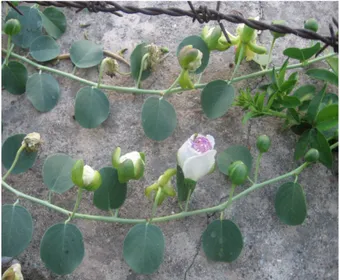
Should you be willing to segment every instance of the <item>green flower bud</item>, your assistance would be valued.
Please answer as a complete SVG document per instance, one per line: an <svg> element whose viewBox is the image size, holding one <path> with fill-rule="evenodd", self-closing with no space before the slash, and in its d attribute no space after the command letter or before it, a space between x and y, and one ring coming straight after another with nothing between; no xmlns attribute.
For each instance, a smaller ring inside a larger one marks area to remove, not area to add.
<svg viewBox="0 0 340 280"><path fill-rule="evenodd" d="M179 53L178 58L179 63L182 68L186 70L192 71L196 71L201 65L202 56L203 56L202 52L195 48L194 49L192 45L187 45L182 48Z"/></svg>
<svg viewBox="0 0 340 280"><path fill-rule="evenodd" d="M228 169L228 175L230 179L234 185L241 185L247 178L248 173L248 169L246 165L241 161L236 161L231 164Z"/></svg>
<svg viewBox="0 0 340 280"><path fill-rule="evenodd" d="M310 30L316 32L318 31L318 21L317 23L316 19L312 18L309 19L304 22L304 28L308 30Z"/></svg>
<svg viewBox="0 0 340 280"><path fill-rule="evenodd" d="M316 149L313 148L309 150L305 155L305 157L304 157L306 162L310 162L310 163L318 161L319 157L319 151Z"/></svg>
<svg viewBox="0 0 340 280"><path fill-rule="evenodd" d="M252 28L246 25L244 25L240 36L242 42L244 43L248 43L256 38L256 33L255 29Z"/></svg>
<svg viewBox="0 0 340 280"><path fill-rule="evenodd" d="M22 142L22 145L26 145L26 151L31 152L37 152L40 147L40 146L42 142L39 133L34 132L26 135Z"/></svg>
<svg viewBox="0 0 340 280"><path fill-rule="evenodd" d="M75 185L86 190L90 191L94 191L98 189L102 183L101 176L99 172L95 170L93 170L90 166L86 165L84 167L84 161L82 160L78 160L75 164L72 169L72 180Z"/></svg>
<svg viewBox="0 0 340 280"><path fill-rule="evenodd" d="M113 153L112 158L112 166L117 169L118 175L118 179L120 183L125 183L131 180L138 180L144 175L145 161L145 157L144 153L140 153L136 151L128 153L120 157L121 150L118 146Z"/></svg>
<svg viewBox="0 0 340 280"><path fill-rule="evenodd" d="M5 23L4 30L4 31L7 35L12 36L16 35L17 34L21 31L21 25L19 21L20 20L14 19L10 19Z"/></svg>
<svg viewBox="0 0 340 280"><path fill-rule="evenodd" d="M218 44L218 41L222 34L221 28L219 26L213 27L215 28L210 28L207 26L205 26L202 31L201 37L205 42L207 45L210 51L215 50Z"/></svg>
<svg viewBox="0 0 340 280"><path fill-rule="evenodd" d="M258 137L256 145L257 145L257 149L261 152L259 153L264 153L268 151L270 147L271 143L271 142L270 138L266 135L262 135Z"/></svg>
<svg viewBox="0 0 340 280"><path fill-rule="evenodd" d="M270 32L274 38L275 39L282 37L283 37L286 35L284 34L273 31L270 31ZM272 21L272 24L286 25L286 22L283 20L276 20Z"/></svg>
<svg viewBox="0 0 340 280"><path fill-rule="evenodd" d="M2 280L24 280L21 270L21 265L19 263L15 263L4 272L2 276Z"/></svg>

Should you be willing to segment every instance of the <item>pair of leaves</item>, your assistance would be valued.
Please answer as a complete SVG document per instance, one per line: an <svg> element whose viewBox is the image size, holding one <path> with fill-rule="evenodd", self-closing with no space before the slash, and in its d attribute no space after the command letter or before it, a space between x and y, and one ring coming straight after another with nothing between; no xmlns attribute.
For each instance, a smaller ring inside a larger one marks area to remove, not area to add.
<svg viewBox="0 0 340 280"><path fill-rule="evenodd" d="M302 48L304 49L296 48L288 48L284 50L283 54L291 58L299 60L302 62L307 60L317 53L320 50L321 46L319 42L313 46L309 48Z"/></svg>

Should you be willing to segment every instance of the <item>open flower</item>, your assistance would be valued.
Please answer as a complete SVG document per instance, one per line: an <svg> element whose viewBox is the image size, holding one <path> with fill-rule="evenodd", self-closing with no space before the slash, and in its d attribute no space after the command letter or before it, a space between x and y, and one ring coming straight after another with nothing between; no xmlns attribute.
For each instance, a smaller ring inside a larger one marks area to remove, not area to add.
<svg viewBox="0 0 340 280"><path fill-rule="evenodd" d="M102 183L101 176L99 172L88 165L84 165L84 161L82 160L77 160L75 164L72 169L72 180L75 185L86 190L90 191L94 191L98 189Z"/></svg>
<svg viewBox="0 0 340 280"><path fill-rule="evenodd" d="M145 155L136 151L131 152L124 155L120 157L121 151L120 147L117 147L113 153L112 160L112 166L117 169L119 182L124 183L128 182L130 180L138 180L142 177L144 173L145 163Z"/></svg>
<svg viewBox="0 0 340 280"><path fill-rule="evenodd" d="M177 160L178 164L181 168L186 179L190 179L196 182L201 178L214 170L215 164L215 160L216 150L214 148L215 143L214 138L210 135L205 136L200 134L194 134L184 143L178 151L177 156Z"/></svg>

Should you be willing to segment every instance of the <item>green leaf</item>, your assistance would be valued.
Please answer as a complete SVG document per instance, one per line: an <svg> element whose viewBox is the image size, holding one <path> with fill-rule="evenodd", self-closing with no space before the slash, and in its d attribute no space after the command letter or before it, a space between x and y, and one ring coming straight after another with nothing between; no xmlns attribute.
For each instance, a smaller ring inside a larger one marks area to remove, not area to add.
<svg viewBox="0 0 340 280"><path fill-rule="evenodd" d="M146 136L153 140L157 141L161 141L166 139L172 134L176 127L177 123L177 119L175 110L173 106L169 102L162 98L154 97L149 97L144 103L142 109L142 124L144 132Z"/></svg>
<svg viewBox="0 0 340 280"><path fill-rule="evenodd" d="M231 107L235 97L235 91L233 86L222 80L216 80L207 84L204 88L201 93L201 102L202 108L206 116L211 119L219 118L220 117L227 113L228 109Z"/></svg>
<svg viewBox="0 0 340 280"><path fill-rule="evenodd" d="M30 49L30 54L36 61L43 62L51 60L57 57L60 53L60 48L59 46L52 37L48 36L40 36L35 39L31 44Z"/></svg>
<svg viewBox="0 0 340 280"><path fill-rule="evenodd" d="M296 144L295 148L294 159L297 160L304 156L308 149L309 142L310 136L310 129L304 131L299 139Z"/></svg>
<svg viewBox="0 0 340 280"><path fill-rule="evenodd" d="M310 58L317 53L320 49L320 43L316 43L315 45L309 48L300 49L298 48L288 48L284 50L283 54L291 58L297 59L301 61L304 61Z"/></svg>
<svg viewBox="0 0 340 280"><path fill-rule="evenodd" d="M43 168L43 180L45 185L52 191L61 194L73 187L74 183L72 182L71 175L72 169L76 161L69 156L61 153L58 153L47 157L44 163Z"/></svg>
<svg viewBox="0 0 340 280"><path fill-rule="evenodd" d="M43 112L47 112L51 110L55 107L58 102L60 96L60 92L59 85L57 81L54 77L49 74L41 73L35 73L27 79L26 90L27 97L32 104L38 111Z"/></svg>
<svg viewBox="0 0 340 280"><path fill-rule="evenodd" d="M320 105L324 97L327 84L324 85L324 86L318 94L316 94L310 103L308 108L306 117L308 121L312 124L314 122L317 115L319 111Z"/></svg>
<svg viewBox="0 0 340 280"><path fill-rule="evenodd" d="M109 101L105 94L100 90L96 88L92 87L82 87L78 92L76 96L75 105L75 119L82 127L87 128L93 128L97 127L108 118L110 111L110 106Z"/></svg>
<svg viewBox="0 0 340 280"><path fill-rule="evenodd" d="M319 131L317 129L313 129L311 130L310 139L310 143L311 147L316 149L318 150L320 155L319 160L320 162L328 168L331 169L333 164L333 160L331 150L328 142L324 135Z"/></svg>
<svg viewBox="0 0 340 280"><path fill-rule="evenodd" d="M12 257L16 257L25 250L31 241L32 237L33 229L33 225L32 218L30 214L24 207L16 205L3 205L2 208L2 256Z"/></svg>
<svg viewBox="0 0 340 280"><path fill-rule="evenodd" d="M281 87L283 84L286 72L286 69L288 65L289 59L290 58L287 58L281 67L278 74L277 79L277 83L276 83L279 89L280 88L281 90Z"/></svg>
<svg viewBox="0 0 340 280"><path fill-rule="evenodd" d="M302 102L306 100L311 99L312 95L313 97L315 93L315 86L311 85L304 85L300 87L293 93L293 97L294 96L300 99L301 103Z"/></svg>
<svg viewBox="0 0 340 280"><path fill-rule="evenodd" d="M131 54L130 58L131 70L131 74L134 80L137 81L140 73L142 59L144 55L148 53L148 48L146 47L147 45L146 43L142 43L136 46L136 47ZM142 81L149 77L151 73L151 69L144 69L141 76L141 81Z"/></svg>
<svg viewBox="0 0 340 280"><path fill-rule="evenodd" d="M327 62L335 74L338 76L339 63L338 56L334 57L331 57L326 59Z"/></svg>
<svg viewBox="0 0 340 280"><path fill-rule="evenodd" d="M316 126L318 129L322 131L330 129L333 127L338 125L338 104L333 104L325 107L319 112L316 118Z"/></svg>
<svg viewBox="0 0 340 280"><path fill-rule="evenodd" d="M48 35L52 36L53 38L58 39L66 30L67 25L66 22L66 18L63 12L58 9L54 7L48 7L41 13L40 14L42 18L43 27L44 27Z"/></svg>
<svg viewBox="0 0 340 280"><path fill-rule="evenodd" d="M42 260L45 264L48 269L55 273L59 275L64 275L72 273L80 264L82 262L84 255L84 247L82 234L75 224L66 223L60 223L52 226L46 231L41 241L40 246L40 256Z"/></svg>
<svg viewBox="0 0 340 280"><path fill-rule="evenodd" d="M181 201L185 201L188 199L189 191L191 196L195 188L196 184L196 182L190 179L184 177L184 175L183 171L179 165L177 165L176 182L177 191L178 195L178 200Z"/></svg>
<svg viewBox="0 0 340 280"><path fill-rule="evenodd" d="M10 61L7 65L3 65L2 70L2 85L9 93L17 95L22 94L24 93L26 89L26 85L28 74L26 67L22 64L16 61Z"/></svg>
<svg viewBox="0 0 340 280"><path fill-rule="evenodd" d="M19 20L21 25L21 29L20 33L12 37L12 40L14 44L22 48L29 48L33 40L42 35L42 20L38 10L34 8L26 6L20 6L16 7L24 14L21 15L15 11L16 10L11 9L7 16L5 20L6 21L13 18Z"/></svg>
<svg viewBox="0 0 340 280"><path fill-rule="evenodd" d="M283 83L280 87L280 92L287 92L287 94L293 89L297 82L297 80L288 80L284 82Z"/></svg>
<svg viewBox="0 0 340 280"><path fill-rule="evenodd" d="M292 182L287 182L280 186L275 198L275 207L276 213L281 221L282 222L288 225L299 225L303 223L306 217L307 213L307 207L306 202L305 195L302 188L300 184Z"/></svg>
<svg viewBox="0 0 340 280"><path fill-rule="evenodd" d="M334 85L338 86L338 77L334 73L329 71L325 69L310 69L306 71L306 74L312 78L313 78L327 82L334 84Z"/></svg>
<svg viewBox="0 0 340 280"><path fill-rule="evenodd" d="M150 274L156 271L159 267L163 261L164 255L164 245L165 247L164 237L162 231L157 226L150 224L138 224L131 228L124 240L123 253L124 259L134 272L141 274Z"/></svg>
<svg viewBox="0 0 340 280"><path fill-rule="evenodd" d="M238 145L232 145L234 146L230 146L225 150L217 155L217 164L219 169L223 174L228 175L228 169L230 165L231 164L236 161L241 161L246 165L248 170L248 174L252 173L251 172L252 166L252 156L248 148L244 146Z"/></svg>
<svg viewBox="0 0 340 280"><path fill-rule="evenodd" d="M236 224L230 220L216 220L211 223L203 233L202 238L202 243L204 252L207 258L214 261L231 262L236 260L239 256L243 248L243 239L240 230Z"/></svg>
<svg viewBox="0 0 340 280"><path fill-rule="evenodd" d="M2 162L5 168L8 169L10 168L15 158L17 152L21 146L21 144L26 134L18 134L8 137L2 146ZM37 156L37 152L28 152L25 150L23 150L20 155L18 161L16 165L13 169L11 173L16 174L22 173L26 171L33 166Z"/></svg>
<svg viewBox="0 0 340 280"><path fill-rule="evenodd" d="M290 107L287 111L287 116L291 118L298 123L300 123L300 119L299 115L295 109L291 108Z"/></svg>
<svg viewBox="0 0 340 280"><path fill-rule="evenodd" d="M202 55L201 66L194 72L197 74L202 73L205 69L207 66L209 62L210 52L208 47L204 40L199 36L193 35L188 37L187 37L178 45L177 50L177 58L178 56L180 51L183 47L187 45L192 45L194 49L195 48L202 52L203 56Z"/></svg>
<svg viewBox="0 0 340 280"><path fill-rule="evenodd" d="M123 204L126 198L127 190L127 183L120 183L118 180L118 175L117 170L111 167L105 167L99 170L101 176L102 182L101 186L94 192L93 202L96 207L102 210L116 209L120 208Z"/></svg>
<svg viewBox="0 0 340 280"><path fill-rule="evenodd" d="M71 47L70 52L70 57L73 63L79 68L87 68L92 67L97 65L102 61L103 57L103 50L102 46L100 46L94 43L87 40L79 40L81 41L74 42Z"/></svg>
<svg viewBox="0 0 340 280"><path fill-rule="evenodd" d="M322 98L322 104L326 106L329 105L334 104L338 104L338 95L333 93L326 93L324 96L323 100Z"/></svg>
<svg viewBox="0 0 340 280"><path fill-rule="evenodd" d="M301 104L300 100L296 97L292 96L284 96L280 102L280 104L281 104L286 108L294 108L300 105L301 105Z"/></svg>

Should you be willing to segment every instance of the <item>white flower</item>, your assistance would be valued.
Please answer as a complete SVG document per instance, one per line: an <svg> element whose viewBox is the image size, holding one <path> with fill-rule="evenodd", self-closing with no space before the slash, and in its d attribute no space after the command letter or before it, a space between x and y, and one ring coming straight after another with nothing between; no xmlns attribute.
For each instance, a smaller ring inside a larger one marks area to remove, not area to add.
<svg viewBox="0 0 340 280"><path fill-rule="evenodd" d="M129 160L128 159L132 161L135 166L140 159L142 160L142 159L139 152L135 151L132 152L128 153L120 157L119 161L121 162L119 163L123 163L125 160Z"/></svg>
<svg viewBox="0 0 340 280"><path fill-rule="evenodd" d="M83 169L83 177L82 175L83 182L85 186L89 186L92 182L94 178L95 174L95 172L90 166L86 165L85 165Z"/></svg>
<svg viewBox="0 0 340 280"><path fill-rule="evenodd" d="M216 150L214 150L215 141L213 136L209 135L194 134L184 143L178 151L177 156L177 160L178 164L181 168L184 174L184 177L192 180L196 182L198 180L212 171L215 165L215 160Z"/></svg>

